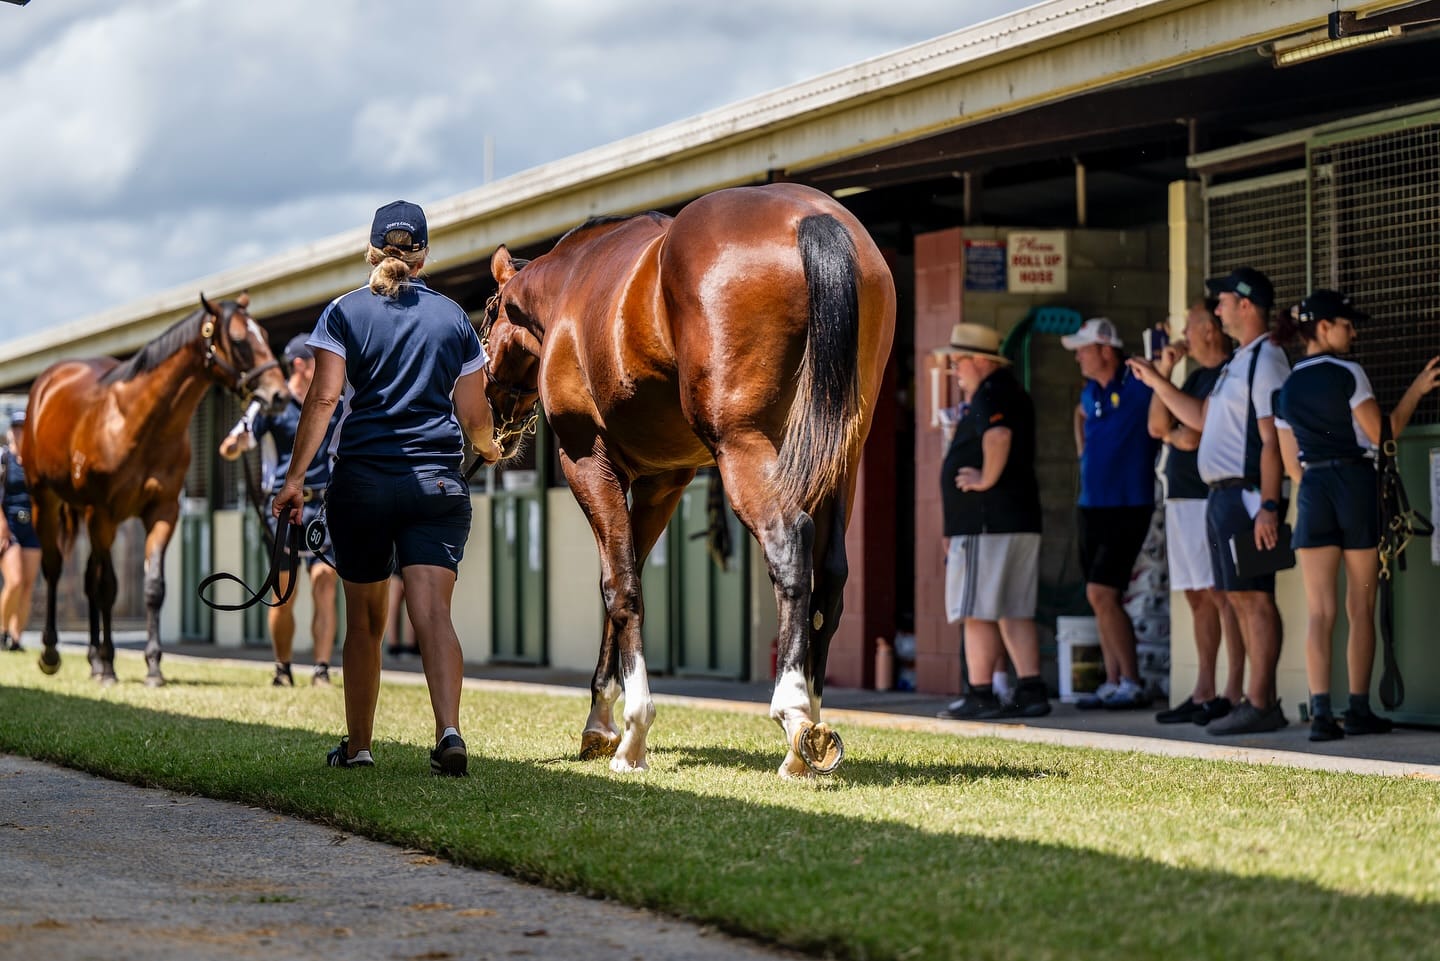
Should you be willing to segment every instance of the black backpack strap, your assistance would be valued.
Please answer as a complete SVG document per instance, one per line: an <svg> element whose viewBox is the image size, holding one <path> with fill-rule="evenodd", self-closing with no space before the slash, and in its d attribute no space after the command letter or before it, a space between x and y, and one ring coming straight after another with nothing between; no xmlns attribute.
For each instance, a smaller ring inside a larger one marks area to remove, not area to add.
<svg viewBox="0 0 1440 961"><path fill-rule="evenodd" d="M201 601L214 610L225 611L241 611L259 603L272 608L286 605L294 592L299 563L300 531L291 523L288 515L279 519L275 536L272 546L270 568L265 579L254 591L239 577L227 572L212 573L202 580L196 588ZM239 604L223 604L212 600L205 595L206 588L223 581L235 581L249 597ZM282 595L278 590L279 574L286 564L285 554L289 548L289 581ZM270 601L264 595L274 589L277 595L276 600Z"/></svg>

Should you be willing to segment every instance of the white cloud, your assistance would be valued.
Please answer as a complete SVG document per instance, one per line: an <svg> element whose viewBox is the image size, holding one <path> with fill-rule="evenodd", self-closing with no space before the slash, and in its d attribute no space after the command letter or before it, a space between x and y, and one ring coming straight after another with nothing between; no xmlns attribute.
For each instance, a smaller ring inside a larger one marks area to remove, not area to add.
<svg viewBox="0 0 1440 961"><path fill-rule="evenodd" d="M1024 5L1020 0L971 0L960 14L932 0L844 0L818 5L797 0L735 0L719 5L651 1L539 0L524 4L439 2L403 6L375 0L331 4L252 0L165 0L117 6L104 0L40 0L25 7L0 6L0 207L37 247L34 256L0 259L0 341L79 317L362 224L372 205L402 194L427 203L480 184L485 137L493 137L497 178L857 62Z"/></svg>

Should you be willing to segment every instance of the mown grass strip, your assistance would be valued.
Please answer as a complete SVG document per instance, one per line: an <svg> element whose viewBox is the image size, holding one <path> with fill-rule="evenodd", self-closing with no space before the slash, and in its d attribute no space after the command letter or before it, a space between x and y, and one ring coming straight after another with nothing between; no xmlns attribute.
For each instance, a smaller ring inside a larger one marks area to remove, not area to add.
<svg viewBox="0 0 1440 961"><path fill-rule="evenodd" d="M57 762L105 776L263 806L556 887L658 909L813 952L851 958L1074 958L1159 957L1414 958L1428 956L1440 939L1440 788L1427 782L1018 744L850 725L844 730L849 755L838 776L809 785L778 782L779 734L768 719L665 705L651 737L651 772L622 778L600 763L573 760L586 702L570 697L467 690L463 705L472 776L459 782L428 777L430 714L423 686L387 685L381 693L375 770L345 771L322 767L343 723L340 690L270 689L264 668L167 660L168 688L150 691L138 683L138 662L122 657L119 687L93 686L82 657L69 656L57 677L41 677L30 654L0 656L0 750Z"/></svg>

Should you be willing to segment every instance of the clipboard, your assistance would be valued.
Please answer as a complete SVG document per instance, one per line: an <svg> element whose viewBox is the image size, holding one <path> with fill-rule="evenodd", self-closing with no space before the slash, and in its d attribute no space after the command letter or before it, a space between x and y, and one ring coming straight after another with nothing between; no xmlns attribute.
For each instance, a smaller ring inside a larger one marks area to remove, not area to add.
<svg viewBox="0 0 1440 961"><path fill-rule="evenodd" d="M1275 573L1295 567L1296 559L1292 544L1292 531L1290 525L1282 522L1278 527L1276 545L1268 550L1257 549L1252 532L1248 531L1231 537L1229 546L1238 576L1242 578L1255 578Z"/></svg>

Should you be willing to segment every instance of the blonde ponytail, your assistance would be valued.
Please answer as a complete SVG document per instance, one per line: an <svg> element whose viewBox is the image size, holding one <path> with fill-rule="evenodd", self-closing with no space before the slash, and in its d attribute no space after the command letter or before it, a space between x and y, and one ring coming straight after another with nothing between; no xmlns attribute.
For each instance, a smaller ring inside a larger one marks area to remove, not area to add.
<svg viewBox="0 0 1440 961"><path fill-rule="evenodd" d="M371 291L381 296L392 298L398 295L402 287L406 285L415 268L425 262L427 249L417 250L401 249L400 244L409 249L412 243L411 233L404 230L391 230L386 236L387 245L383 249L369 245L366 256L367 261L373 267L368 284Z"/></svg>

